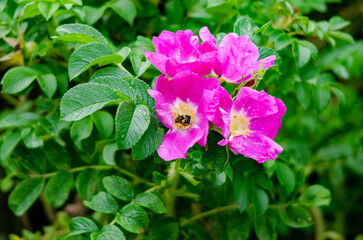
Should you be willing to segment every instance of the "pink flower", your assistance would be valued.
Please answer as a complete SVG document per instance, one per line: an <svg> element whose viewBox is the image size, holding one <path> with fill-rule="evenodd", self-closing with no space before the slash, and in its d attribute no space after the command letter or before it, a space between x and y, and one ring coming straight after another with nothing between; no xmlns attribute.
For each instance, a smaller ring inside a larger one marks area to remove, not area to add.
<svg viewBox="0 0 363 240"><path fill-rule="evenodd" d="M270 56L258 61L259 56L259 52L257 47L254 43L250 41L248 36L239 36L235 33L228 33L222 40L218 50L217 56L214 58L210 58L211 60L213 70L213 74L219 76L227 82L238 84L241 83L241 78L244 77L244 81L249 79L252 77L250 72L252 71L254 73L258 70L260 70L262 62L264 62L264 70L265 70L272 66L276 57L277 56Z"/></svg>
<svg viewBox="0 0 363 240"><path fill-rule="evenodd" d="M207 140L207 136L209 128L209 124L206 113L208 109L207 99L212 90L220 86L218 79L212 78L203 78L196 74L189 71L186 71L176 74L171 81L168 77L160 75L155 84L155 90L148 90L148 92L155 100L155 106L158 118L166 127L170 129L165 135L163 140L157 151L160 157L167 161L182 158L186 158L186 154L189 148L197 143L205 147Z"/></svg>
<svg viewBox="0 0 363 240"><path fill-rule="evenodd" d="M181 31L174 33L167 31L163 31L159 36L153 38L153 42L156 52L145 52L145 57L161 72L171 77L175 76L179 72L187 70L198 74L202 77L211 73L211 65L210 61L211 57L215 55L212 52L216 50L216 40L209 32L208 27L201 28L201 37L205 42L199 45L199 38L193 34L191 30Z"/></svg>
<svg viewBox="0 0 363 240"><path fill-rule="evenodd" d="M265 162L268 159L274 160L283 150L280 145L273 141L281 125L281 119L286 111L286 107L282 101L270 95L263 91L259 92L253 89L247 87L243 87L238 94L234 103L232 103L232 99L224 89L220 88L214 91L214 97L218 99L216 104L215 113L208 116L212 123L221 128L222 135L226 138L217 143L222 146L228 144L232 152L236 154L242 154L247 157L254 159L259 163Z"/></svg>

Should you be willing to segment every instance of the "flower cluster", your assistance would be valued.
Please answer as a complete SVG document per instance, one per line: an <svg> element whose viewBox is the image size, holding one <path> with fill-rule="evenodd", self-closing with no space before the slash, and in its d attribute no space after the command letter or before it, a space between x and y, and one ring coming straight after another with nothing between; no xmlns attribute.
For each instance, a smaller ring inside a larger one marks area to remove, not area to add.
<svg viewBox="0 0 363 240"><path fill-rule="evenodd" d="M211 122L214 126L213 128L222 134L223 138L218 144L223 146L228 144L232 152L252 158L261 163L269 159L274 160L282 151L282 147L273 141L281 125L281 119L287 109L282 101L262 91L260 92L248 87L241 87L234 101L230 95L220 84L224 81L231 84L243 84L243 82L252 78L258 70L265 70L274 64L275 56L270 56L258 61L259 55L258 47L250 41L248 36L239 36L234 33L227 34L218 46L215 38L209 31L207 27L203 27L198 34L202 41L189 30L174 33L166 31L162 32L159 37L154 37L153 42L157 52L146 52L144 56L163 74L158 77L153 90L147 91L155 100L155 106L158 118L169 129L157 151L161 158L167 161L186 157L188 149L196 143L202 146L206 145Z"/></svg>

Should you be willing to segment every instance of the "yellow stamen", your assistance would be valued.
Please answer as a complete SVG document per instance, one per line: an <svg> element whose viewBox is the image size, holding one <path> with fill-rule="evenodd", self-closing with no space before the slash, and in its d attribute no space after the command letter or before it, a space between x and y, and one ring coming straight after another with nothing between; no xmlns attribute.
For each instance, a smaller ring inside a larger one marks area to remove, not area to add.
<svg viewBox="0 0 363 240"><path fill-rule="evenodd" d="M195 112L195 110L190 106L185 103L181 103L174 107L172 111L173 114L174 124L173 123L174 128L178 128L187 129L191 127L195 121L195 116L194 118Z"/></svg>
<svg viewBox="0 0 363 240"><path fill-rule="evenodd" d="M230 128L230 132L232 136L239 136L241 135L245 137L245 138L249 135L250 131L248 127L249 127L250 123L243 115L234 115L231 120Z"/></svg>

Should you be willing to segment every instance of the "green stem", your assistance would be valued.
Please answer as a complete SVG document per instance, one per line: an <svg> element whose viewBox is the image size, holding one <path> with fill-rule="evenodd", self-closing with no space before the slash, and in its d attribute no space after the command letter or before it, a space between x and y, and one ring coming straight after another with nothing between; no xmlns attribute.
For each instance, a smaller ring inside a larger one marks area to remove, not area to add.
<svg viewBox="0 0 363 240"><path fill-rule="evenodd" d="M79 172L88 169L107 170L109 170L114 169L118 171L122 174L131 178L137 181L137 182L144 183L150 186L152 186L154 185L147 180L142 178L141 178L133 173L130 172L117 166L108 166L92 165L88 165L90 166L85 166L74 168L69 169L66 171L72 173L76 172ZM50 172L52 173L42 174L31 174L28 176L33 177L38 177L49 178L57 174L59 172Z"/></svg>
<svg viewBox="0 0 363 240"><path fill-rule="evenodd" d="M234 210L238 210L238 206L236 204L232 204L232 205L222 207L218 207L204 212L198 214L192 217L181 222L181 224L180 224L182 227L190 223L202 218L212 215L222 212ZM275 205L271 204L270 203L269 208L276 208L274 209L283 208L287 206L285 205Z"/></svg>
<svg viewBox="0 0 363 240"><path fill-rule="evenodd" d="M180 224L182 227L190 223L202 218L212 215L222 212L233 210L239 209L238 208L236 204L228 206L220 207L219 207L212 209L208 211L203 212L192 217L181 222L181 224Z"/></svg>
<svg viewBox="0 0 363 240"><path fill-rule="evenodd" d="M128 73L129 75L134 76L134 75L129 72L126 68L122 66L121 62L120 64L116 64L119 68Z"/></svg>
<svg viewBox="0 0 363 240"><path fill-rule="evenodd" d="M172 162L168 170L168 174L167 178L169 183L169 187L165 191L165 200L166 208L168 211L167 215L170 216L175 216L175 194L179 181L180 176L178 172L178 171L180 164L180 159L175 160L177 161Z"/></svg>

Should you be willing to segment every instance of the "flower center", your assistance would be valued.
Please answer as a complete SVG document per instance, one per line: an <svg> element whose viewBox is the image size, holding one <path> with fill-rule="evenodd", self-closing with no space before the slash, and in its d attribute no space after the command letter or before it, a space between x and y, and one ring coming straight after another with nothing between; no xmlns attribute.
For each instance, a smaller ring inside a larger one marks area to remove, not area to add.
<svg viewBox="0 0 363 240"><path fill-rule="evenodd" d="M237 115L237 114L232 117L230 127L230 131L232 136L239 136L241 135L245 137L245 138L249 135L250 131L248 127L250 123L243 115Z"/></svg>
<svg viewBox="0 0 363 240"><path fill-rule="evenodd" d="M172 110L174 121L174 128L178 128L187 129L191 127L195 121L195 111L193 107L188 105L184 103L180 103Z"/></svg>

